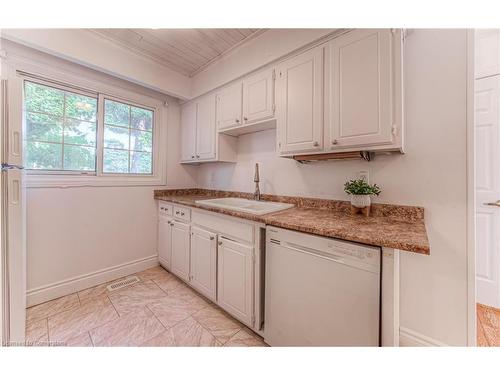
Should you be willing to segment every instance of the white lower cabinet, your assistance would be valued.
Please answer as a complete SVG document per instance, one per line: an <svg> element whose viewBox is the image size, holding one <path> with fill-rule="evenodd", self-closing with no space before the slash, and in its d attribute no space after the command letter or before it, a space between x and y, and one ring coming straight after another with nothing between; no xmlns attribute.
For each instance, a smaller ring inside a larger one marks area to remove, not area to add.
<svg viewBox="0 0 500 375"><path fill-rule="evenodd" d="M187 282L189 282L190 260L190 225L172 219L171 226L171 240L172 247L171 268L171 272Z"/></svg>
<svg viewBox="0 0 500 375"><path fill-rule="evenodd" d="M158 222L158 250L159 262L166 268L170 270L171 268L171 254L172 248L171 235L172 231L171 228L171 224L172 218L170 217L160 216Z"/></svg>
<svg viewBox="0 0 500 375"><path fill-rule="evenodd" d="M248 325L253 326L253 247L221 237L218 242L218 270L217 303L224 309L244 323Z"/></svg>
<svg viewBox="0 0 500 375"><path fill-rule="evenodd" d="M193 287L212 301L216 301L217 262L217 235L209 231L193 226L191 227L191 247L190 262L191 266L190 277L190 282Z"/></svg>

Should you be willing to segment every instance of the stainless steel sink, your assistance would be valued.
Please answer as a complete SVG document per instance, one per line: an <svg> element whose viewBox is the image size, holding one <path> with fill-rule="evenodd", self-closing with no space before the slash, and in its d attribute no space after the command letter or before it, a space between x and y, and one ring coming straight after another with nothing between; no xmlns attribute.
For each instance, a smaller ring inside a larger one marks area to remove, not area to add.
<svg viewBox="0 0 500 375"><path fill-rule="evenodd" d="M256 215L261 215L279 211L294 207L294 205L292 204L264 201L257 201L248 199L227 197L229 198L217 198L213 199L197 200L196 203L202 205L210 207L214 207L249 213Z"/></svg>

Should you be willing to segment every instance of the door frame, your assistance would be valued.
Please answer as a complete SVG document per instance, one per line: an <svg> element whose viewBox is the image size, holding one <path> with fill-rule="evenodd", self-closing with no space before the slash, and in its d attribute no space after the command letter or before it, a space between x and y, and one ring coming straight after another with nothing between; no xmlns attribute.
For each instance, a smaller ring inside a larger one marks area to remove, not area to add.
<svg viewBox="0 0 500 375"><path fill-rule="evenodd" d="M475 241L476 237L475 216L475 150L475 137L474 120L475 108L474 104L475 72L475 29L467 29L467 36L466 40L467 46L466 79L466 165L467 193L466 214L467 218L466 223L466 229L467 269L467 346L476 346L476 273L475 264L476 256Z"/></svg>

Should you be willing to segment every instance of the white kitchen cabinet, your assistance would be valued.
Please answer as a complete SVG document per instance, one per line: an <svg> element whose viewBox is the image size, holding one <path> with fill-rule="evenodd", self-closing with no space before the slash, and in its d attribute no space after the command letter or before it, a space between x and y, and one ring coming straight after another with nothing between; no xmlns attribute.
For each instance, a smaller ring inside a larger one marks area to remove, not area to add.
<svg viewBox="0 0 500 375"><path fill-rule="evenodd" d="M213 160L216 156L216 142L215 137L216 137L215 114L215 99L213 95L207 95L197 101L197 110L196 133L196 160Z"/></svg>
<svg viewBox="0 0 500 375"><path fill-rule="evenodd" d="M181 112L181 161L187 162L196 160L196 145L197 107L197 102L191 102L183 105Z"/></svg>
<svg viewBox="0 0 500 375"><path fill-rule="evenodd" d="M171 237L172 239L171 244L172 248L171 253L171 272L187 282L189 282L190 260L190 224L182 223L176 220L171 220Z"/></svg>
<svg viewBox="0 0 500 375"><path fill-rule="evenodd" d="M245 125L269 119L274 117L274 69L267 69L250 76L243 80L243 106L242 110L243 114L243 125Z"/></svg>
<svg viewBox="0 0 500 375"><path fill-rule="evenodd" d="M323 47L316 47L279 64L276 71L276 108L278 143L279 154L314 153L322 150L323 146Z"/></svg>
<svg viewBox="0 0 500 375"><path fill-rule="evenodd" d="M191 263L190 279L191 285L201 293L213 301L216 301L217 261L217 235L209 231L193 226L191 227L191 244L190 265Z"/></svg>
<svg viewBox="0 0 500 375"><path fill-rule="evenodd" d="M224 88L217 93L216 98L217 103L216 110L217 129L222 129L242 125L242 82L238 80L238 82Z"/></svg>
<svg viewBox="0 0 500 375"><path fill-rule="evenodd" d="M344 151L348 150L397 149L401 148L402 117L401 112L402 91L401 86L401 31L392 29L362 29L349 32L334 39L328 43L326 48L325 109L325 152Z"/></svg>
<svg viewBox="0 0 500 375"><path fill-rule="evenodd" d="M254 251L253 247L248 245L220 237L218 244L218 272L217 301L220 306L241 321L249 326L253 326L253 261Z"/></svg>
<svg viewBox="0 0 500 375"><path fill-rule="evenodd" d="M159 262L166 268L170 270L171 268L171 264L172 246L171 248L172 240L172 234L171 225L172 218L160 216L158 222L158 250Z"/></svg>
<svg viewBox="0 0 500 375"><path fill-rule="evenodd" d="M475 78L478 79L500 74L500 29L475 29L475 65L474 69L475 73Z"/></svg>

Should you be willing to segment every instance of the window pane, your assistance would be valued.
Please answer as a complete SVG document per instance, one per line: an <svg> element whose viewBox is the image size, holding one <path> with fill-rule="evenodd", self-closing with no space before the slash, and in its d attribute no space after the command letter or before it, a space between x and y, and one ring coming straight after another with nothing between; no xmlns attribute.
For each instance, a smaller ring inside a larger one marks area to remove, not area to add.
<svg viewBox="0 0 500 375"><path fill-rule="evenodd" d="M72 144L84 145L95 146L96 142L96 122L90 122L68 119L66 121L64 132L64 142Z"/></svg>
<svg viewBox="0 0 500 375"><path fill-rule="evenodd" d="M41 112L58 116L63 116L64 100L64 92L60 90L46 86L41 85L30 82L25 82L25 107L27 111Z"/></svg>
<svg viewBox="0 0 500 375"><path fill-rule="evenodd" d="M129 129L128 129L106 125L104 131L104 147L122 149L129 150Z"/></svg>
<svg viewBox="0 0 500 375"><path fill-rule="evenodd" d="M131 126L138 129L151 131L152 127L152 123L153 113L152 111L141 108L136 107L132 107L131 110L132 121L131 122Z"/></svg>
<svg viewBox="0 0 500 375"><path fill-rule="evenodd" d="M128 162L129 152L127 151L120 150L104 149L103 162L103 171L109 173L128 173Z"/></svg>
<svg viewBox="0 0 500 375"><path fill-rule="evenodd" d="M58 142L62 142L62 118L47 115L38 113L26 113L26 139L31 140Z"/></svg>
<svg viewBox="0 0 500 375"><path fill-rule="evenodd" d="M109 100L105 100L105 123L128 127L130 126L130 106L125 104Z"/></svg>
<svg viewBox="0 0 500 375"><path fill-rule="evenodd" d="M71 118L78 119L95 122L96 121L97 105L97 99L95 98L80 95L69 93L67 93L66 98L66 116Z"/></svg>
<svg viewBox="0 0 500 375"><path fill-rule="evenodd" d="M131 151L130 160L131 168L130 173L151 174L152 172L152 154L148 152L143 152Z"/></svg>
<svg viewBox="0 0 500 375"><path fill-rule="evenodd" d="M132 130L131 132L130 145L130 149L133 150L145 151L152 152L152 133L143 131L136 130Z"/></svg>
<svg viewBox="0 0 500 375"><path fill-rule="evenodd" d="M93 147L66 145L64 147L64 170L87 171L95 171L95 148Z"/></svg>
<svg viewBox="0 0 500 375"><path fill-rule="evenodd" d="M28 169L62 169L62 145L58 144L38 142L34 142L28 141L26 145L26 165Z"/></svg>

